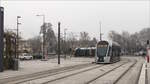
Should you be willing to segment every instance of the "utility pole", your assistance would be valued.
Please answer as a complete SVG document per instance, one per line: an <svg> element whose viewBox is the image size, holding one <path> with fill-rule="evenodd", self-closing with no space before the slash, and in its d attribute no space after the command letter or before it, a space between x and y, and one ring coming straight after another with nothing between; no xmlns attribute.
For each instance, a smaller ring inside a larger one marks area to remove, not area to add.
<svg viewBox="0 0 150 84"><path fill-rule="evenodd" d="M99 22L100 26L100 42L102 40L102 36L103 34L101 32L101 22Z"/></svg>
<svg viewBox="0 0 150 84"><path fill-rule="evenodd" d="M16 49L17 53L17 57L15 58L19 59L19 25L22 23L19 23L19 18L21 18L21 16L17 16L17 46L16 47L17 51Z"/></svg>
<svg viewBox="0 0 150 84"><path fill-rule="evenodd" d="M62 23L58 22L58 64L60 64L60 24Z"/></svg>
<svg viewBox="0 0 150 84"><path fill-rule="evenodd" d="M3 52L4 44L3 40L4 36L4 8L2 7L0 7L0 72L3 72Z"/></svg>

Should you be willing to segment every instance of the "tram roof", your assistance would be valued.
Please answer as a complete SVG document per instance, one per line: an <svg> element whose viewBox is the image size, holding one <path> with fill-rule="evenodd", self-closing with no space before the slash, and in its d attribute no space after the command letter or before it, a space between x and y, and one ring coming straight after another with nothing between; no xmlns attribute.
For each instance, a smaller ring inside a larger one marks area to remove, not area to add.
<svg viewBox="0 0 150 84"><path fill-rule="evenodd" d="M112 46L112 45L116 46L120 46L121 45L114 41L109 41L101 40L103 41L99 41L98 44L100 43L104 43L108 44Z"/></svg>
<svg viewBox="0 0 150 84"><path fill-rule="evenodd" d="M83 49L81 50L88 49L96 49L96 47L83 47L79 48L74 48L77 49Z"/></svg>

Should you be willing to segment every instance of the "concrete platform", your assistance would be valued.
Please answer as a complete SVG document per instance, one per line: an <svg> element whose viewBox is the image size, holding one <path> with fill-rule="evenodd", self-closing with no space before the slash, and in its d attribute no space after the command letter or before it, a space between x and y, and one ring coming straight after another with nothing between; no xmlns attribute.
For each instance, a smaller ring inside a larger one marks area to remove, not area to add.
<svg viewBox="0 0 150 84"><path fill-rule="evenodd" d="M147 84L150 84L150 63L147 63Z"/></svg>
<svg viewBox="0 0 150 84"><path fill-rule="evenodd" d="M17 77L15 76L30 74L43 71L53 69L64 67L75 65L88 63L92 63L94 60L94 58L76 58L66 59L66 60L62 58L61 60L61 64L59 66L57 63L57 58L53 59L49 59L48 61L34 60L30 60L20 61L19 64L19 69L18 71L8 70L3 71L5 72L0 72L0 80L5 78L12 77Z"/></svg>
<svg viewBox="0 0 150 84"><path fill-rule="evenodd" d="M150 63L145 62L143 65L143 67L142 67L140 76L138 84L150 84Z"/></svg>
<svg viewBox="0 0 150 84"><path fill-rule="evenodd" d="M138 84L146 84L146 63L144 63L142 67L139 79Z"/></svg>

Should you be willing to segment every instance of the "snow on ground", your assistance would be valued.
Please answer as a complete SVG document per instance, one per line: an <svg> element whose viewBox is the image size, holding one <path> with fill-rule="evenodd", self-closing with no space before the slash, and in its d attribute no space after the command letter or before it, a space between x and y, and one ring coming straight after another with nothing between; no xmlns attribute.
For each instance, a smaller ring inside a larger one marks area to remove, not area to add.
<svg viewBox="0 0 150 84"><path fill-rule="evenodd" d="M17 71L9 70L5 70L5 71L0 73L0 79L11 77L13 77L21 75L29 74L42 71L53 69L63 67L74 65L88 63L90 63L94 61L94 58L83 58L79 57L77 59L77 57L75 58L71 57L73 58L69 58L65 59L61 58L61 62L60 63L62 64L58 65L57 63L57 61L58 63L57 58L53 59L49 59L48 61L34 60L30 60L20 61L19 64L19 70Z"/></svg>

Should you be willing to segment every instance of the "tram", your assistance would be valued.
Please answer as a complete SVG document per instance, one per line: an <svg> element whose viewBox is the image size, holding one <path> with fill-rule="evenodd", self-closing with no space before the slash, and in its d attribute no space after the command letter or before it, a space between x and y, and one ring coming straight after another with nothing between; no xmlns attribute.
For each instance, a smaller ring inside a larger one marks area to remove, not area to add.
<svg viewBox="0 0 150 84"><path fill-rule="evenodd" d="M95 55L95 47L90 47L86 48L76 48L74 51L74 56L77 57L94 57Z"/></svg>
<svg viewBox="0 0 150 84"><path fill-rule="evenodd" d="M116 42L110 42L110 43L107 41L99 41L96 45L95 59L96 63L112 63L120 61L120 57L121 49L120 45Z"/></svg>

